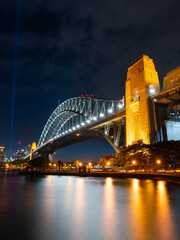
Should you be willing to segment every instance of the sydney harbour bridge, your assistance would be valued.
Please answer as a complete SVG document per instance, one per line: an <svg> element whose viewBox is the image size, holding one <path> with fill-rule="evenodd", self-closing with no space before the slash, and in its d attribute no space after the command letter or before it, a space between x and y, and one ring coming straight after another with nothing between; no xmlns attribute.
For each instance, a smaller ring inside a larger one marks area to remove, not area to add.
<svg viewBox="0 0 180 240"><path fill-rule="evenodd" d="M164 79L162 92L160 89L158 76L152 59L145 55L138 59L128 68L125 97L119 100L103 99L87 95L83 95L69 99L59 105L50 116L43 130L36 148L35 144L32 145L31 152L25 158L32 157L33 153L40 154L51 154L55 151L66 146L96 137L103 136L109 143L117 153L121 145L130 145L141 141L147 144L151 144L157 142L171 140L180 140L180 67L179 67L167 74Z"/></svg>

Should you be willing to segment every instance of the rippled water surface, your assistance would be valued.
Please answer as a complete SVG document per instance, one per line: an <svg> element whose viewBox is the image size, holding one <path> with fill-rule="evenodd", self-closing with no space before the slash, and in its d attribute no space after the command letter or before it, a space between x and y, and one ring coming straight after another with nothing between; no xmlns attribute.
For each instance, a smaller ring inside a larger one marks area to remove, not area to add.
<svg viewBox="0 0 180 240"><path fill-rule="evenodd" d="M134 179L91 178L84 178L68 176L49 176L41 177L19 176L14 173L0 173L0 239L27 240L90 240L124 240L128 239L133 240L176 240L180 239L180 185L163 181L142 180Z"/></svg>

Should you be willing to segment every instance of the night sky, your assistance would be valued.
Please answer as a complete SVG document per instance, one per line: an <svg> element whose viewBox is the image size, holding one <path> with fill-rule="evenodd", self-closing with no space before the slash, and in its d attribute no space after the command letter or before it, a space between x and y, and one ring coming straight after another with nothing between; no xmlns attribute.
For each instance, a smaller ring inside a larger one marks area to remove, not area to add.
<svg viewBox="0 0 180 240"><path fill-rule="evenodd" d="M13 152L18 148L18 141L22 141L22 147L38 140L45 124L52 111L57 107L58 101L62 102L69 98L85 94L92 94L98 97L116 99L121 99L124 94L127 70L130 64L144 53L154 59L156 69L159 75L161 87L163 78L165 74L180 65L180 0L153 0L147 1L141 0L137 1L133 0L62 0L15 0L0 0L0 90L0 101L1 105L0 116L0 145L5 146L7 155L9 155L11 112L12 84L14 51L15 32L17 2L23 2L20 17L19 51L18 53L14 124L12 147ZM55 159L70 161L77 159L86 161L97 160L104 154L114 153L113 149L101 138L77 144L58 151Z"/></svg>

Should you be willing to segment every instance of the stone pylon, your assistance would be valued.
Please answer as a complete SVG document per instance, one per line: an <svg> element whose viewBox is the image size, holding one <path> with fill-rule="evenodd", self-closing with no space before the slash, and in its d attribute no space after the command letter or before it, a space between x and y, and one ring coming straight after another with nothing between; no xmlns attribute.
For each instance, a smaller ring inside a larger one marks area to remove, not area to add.
<svg viewBox="0 0 180 240"><path fill-rule="evenodd" d="M159 79L152 59L145 55L143 55L131 65L128 69L126 84L126 127L126 146L136 143L138 141L142 141L146 144L149 144L153 142L156 135L155 130L155 118L153 110L153 104L151 100L150 101L150 96L158 92L159 90Z"/></svg>

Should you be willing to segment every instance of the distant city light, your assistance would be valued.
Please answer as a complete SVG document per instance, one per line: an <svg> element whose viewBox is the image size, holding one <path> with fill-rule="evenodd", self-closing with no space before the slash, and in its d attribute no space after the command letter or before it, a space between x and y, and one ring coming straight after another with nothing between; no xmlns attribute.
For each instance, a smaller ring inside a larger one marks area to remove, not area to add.
<svg viewBox="0 0 180 240"><path fill-rule="evenodd" d="M134 161L133 159L132 164L135 165L136 163L135 159Z"/></svg>
<svg viewBox="0 0 180 240"><path fill-rule="evenodd" d="M80 136L80 133L77 133L76 136Z"/></svg>

